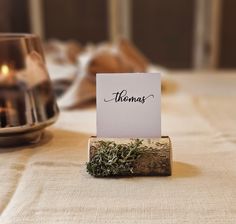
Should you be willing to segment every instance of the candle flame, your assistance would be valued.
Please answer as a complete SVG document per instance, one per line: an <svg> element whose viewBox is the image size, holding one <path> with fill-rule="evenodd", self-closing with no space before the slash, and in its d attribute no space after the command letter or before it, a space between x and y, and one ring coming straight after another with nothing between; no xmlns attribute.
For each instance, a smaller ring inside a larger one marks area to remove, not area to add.
<svg viewBox="0 0 236 224"><path fill-rule="evenodd" d="M7 77L8 76L10 71L9 67L5 64L4 63L1 67L1 74L5 77Z"/></svg>

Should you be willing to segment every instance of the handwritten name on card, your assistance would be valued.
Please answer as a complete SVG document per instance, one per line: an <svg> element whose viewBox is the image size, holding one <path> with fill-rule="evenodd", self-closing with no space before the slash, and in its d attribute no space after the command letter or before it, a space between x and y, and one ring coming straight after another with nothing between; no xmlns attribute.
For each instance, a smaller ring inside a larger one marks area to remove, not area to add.
<svg viewBox="0 0 236 224"><path fill-rule="evenodd" d="M126 74L122 73L120 74L97 74L96 82L97 84L97 136L100 137L144 137L150 138L155 137L161 137L161 81L160 74L138 73L128 73Z"/></svg>
<svg viewBox="0 0 236 224"><path fill-rule="evenodd" d="M143 104L149 97L153 97L154 99L154 95L152 94L151 94L147 96L132 96L130 97L126 94L128 93L127 90L123 90L121 91L116 92L111 94L116 96L114 97L113 95L113 98L109 99L104 99L104 102L108 102L112 101L117 102L139 102Z"/></svg>

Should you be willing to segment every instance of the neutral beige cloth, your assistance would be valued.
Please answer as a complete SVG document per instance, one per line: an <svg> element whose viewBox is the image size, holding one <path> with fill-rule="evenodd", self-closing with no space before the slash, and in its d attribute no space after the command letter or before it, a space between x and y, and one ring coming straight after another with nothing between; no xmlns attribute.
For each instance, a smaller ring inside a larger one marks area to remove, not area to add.
<svg viewBox="0 0 236 224"><path fill-rule="evenodd" d="M23 147L16 151L8 149L1 149L0 156L0 224L32 223L39 224L71 224L75 223L86 224L104 224L108 223L121 224L224 224L236 224L236 73L231 75L223 72L217 75L179 74L172 78L178 82L177 92L162 97L162 114L163 134L171 136L174 153L174 172L172 177L147 177L99 179L94 178L86 173L85 164L87 157L87 141L89 136L95 134L95 109L91 108L70 112L62 112L58 123L48 130L42 143L36 147Z"/></svg>

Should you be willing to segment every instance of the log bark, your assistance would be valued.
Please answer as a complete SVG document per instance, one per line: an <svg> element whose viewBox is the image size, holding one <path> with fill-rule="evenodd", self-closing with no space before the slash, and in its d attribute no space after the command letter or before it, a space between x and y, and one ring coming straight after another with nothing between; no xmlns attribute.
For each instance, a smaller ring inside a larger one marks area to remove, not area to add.
<svg viewBox="0 0 236 224"><path fill-rule="evenodd" d="M161 176L170 176L172 171L172 148L170 139L167 135L160 138L149 138L151 139L143 138L137 138L142 141L142 146L146 147L147 150L140 154L136 161L133 163L133 167L131 175L137 176L138 175L144 176L148 175ZM99 150L100 144L102 142L113 142L117 144L128 144L135 140L130 138L103 138L91 137L89 140L88 151L89 149L89 163ZM119 177L123 175L122 173L119 173ZM127 176L127 173L123 174Z"/></svg>

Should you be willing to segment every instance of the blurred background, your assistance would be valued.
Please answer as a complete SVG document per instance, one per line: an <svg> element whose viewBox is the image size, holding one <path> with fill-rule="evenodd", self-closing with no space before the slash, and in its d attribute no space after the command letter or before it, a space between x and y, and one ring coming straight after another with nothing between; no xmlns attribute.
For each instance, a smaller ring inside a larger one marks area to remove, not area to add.
<svg viewBox="0 0 236 224"><path fill-rule="evenodd" d="M235 11L236 5L236 0L134 0L28 0L0 0L0 32L30 32L37 33L45 41L52 39L57 39L62 41L75 40L84 45L88 43L98 43L106 41L114 41L121 36L129 40L153 63L172 69L231 69L236 68L236 59L235 55L236 49L236 31L235 27L236 15Z"/></svg>

